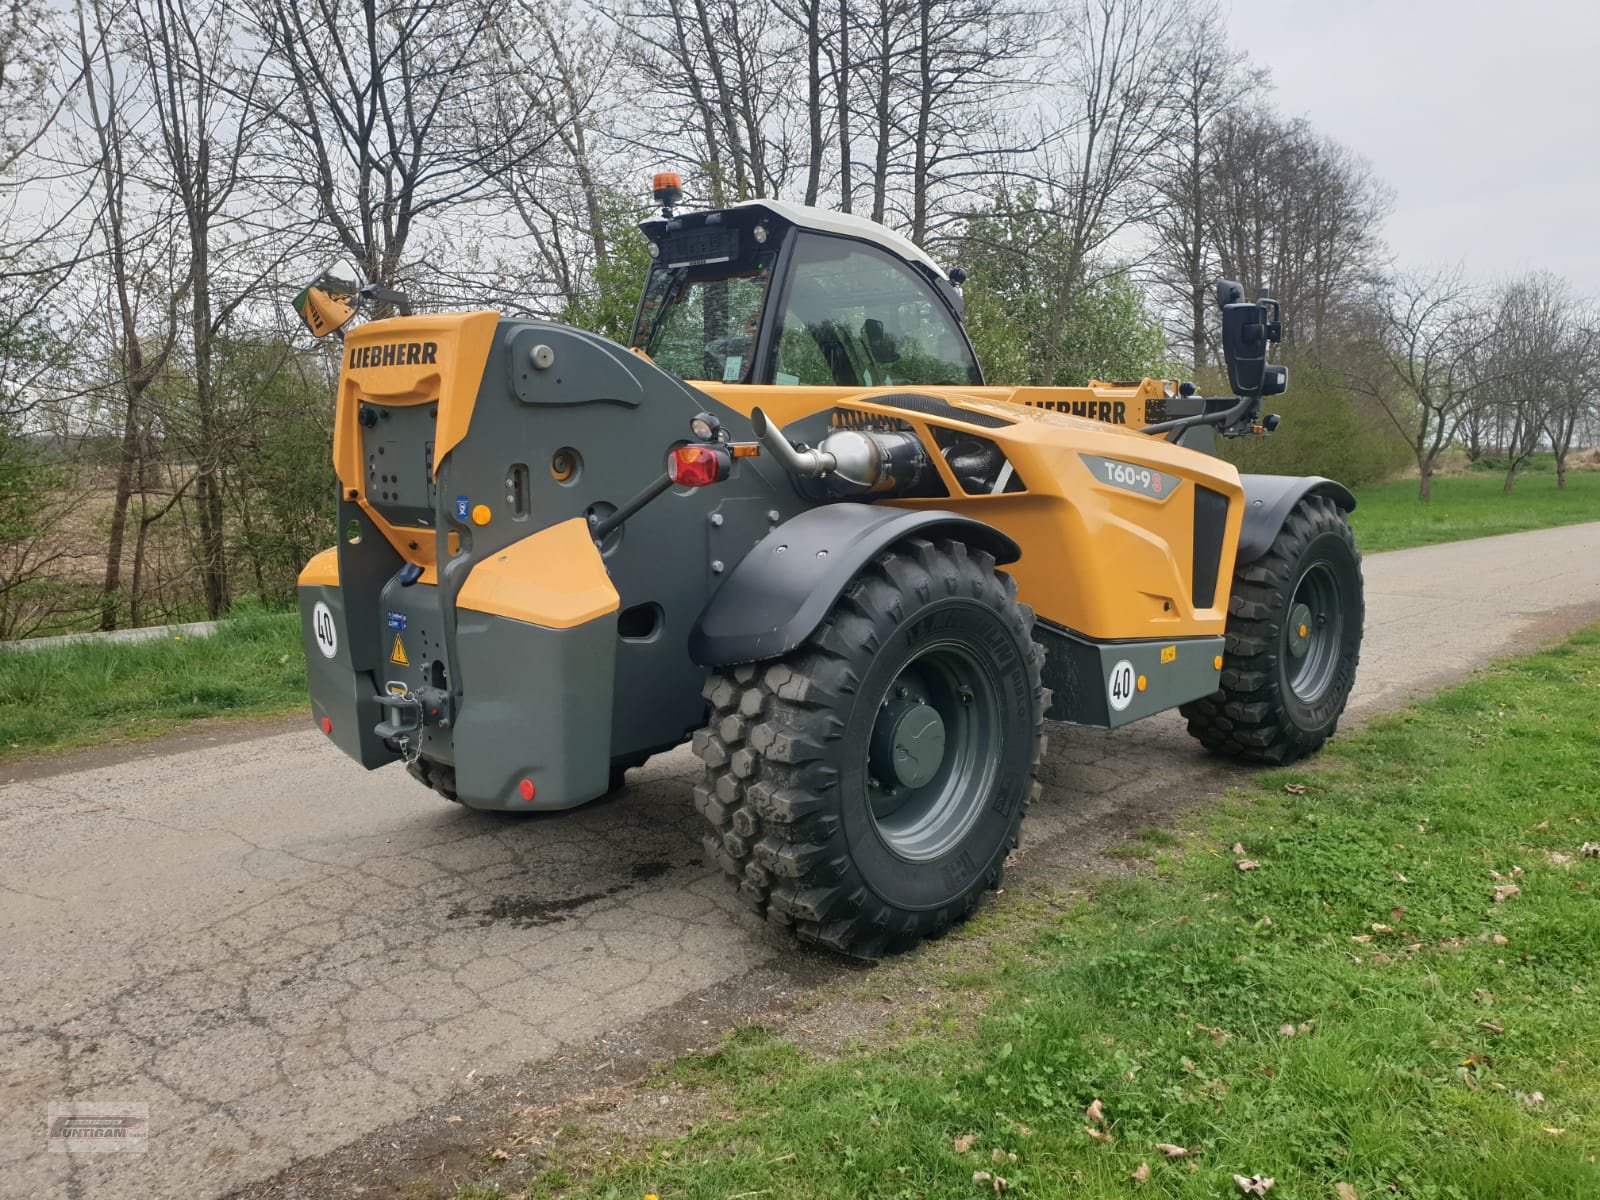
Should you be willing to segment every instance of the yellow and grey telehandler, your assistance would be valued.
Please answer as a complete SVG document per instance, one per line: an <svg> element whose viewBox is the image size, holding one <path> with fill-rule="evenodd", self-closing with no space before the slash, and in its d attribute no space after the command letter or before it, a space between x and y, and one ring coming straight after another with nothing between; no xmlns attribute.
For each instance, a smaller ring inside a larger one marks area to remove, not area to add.
<svg viewBox="0 0 1600 1200"><path fill-rule="evenodd" d="M996 884L1033 798L1046 721L1112 728L1177 707L1207 750L1247 761L1284 764L1315 751L1335 730L1355 676L1364 618L1360 562L1346 518L1355 499L1330 479L1245 475L1213 454L1214 439L1270 430L1261 399L1284 391L1288 373L1266 357L1279 332L1278 306L1227 282L1217 289L1231 396L1204 398L1188 385L1148 379L1064 389L987 384L964 329L960 280L903 237L861 218L764 199L716 211L679 211L680 184L658 176L660 215L642 223L652 258L629 347L570 326L485 312L409 314L351 325L361 293L396 305L402 298L323 277L298 298L309 328L343 337L333 449L338 482L338 542L304 567L299 588L314 721L368 770L397 762L448 798L477 809L569 809L607 793L648 756L690 741L705 770L694 799L706 822L705 848L754 910L808 941L861 957L901 950L962 920Z"/></svg>

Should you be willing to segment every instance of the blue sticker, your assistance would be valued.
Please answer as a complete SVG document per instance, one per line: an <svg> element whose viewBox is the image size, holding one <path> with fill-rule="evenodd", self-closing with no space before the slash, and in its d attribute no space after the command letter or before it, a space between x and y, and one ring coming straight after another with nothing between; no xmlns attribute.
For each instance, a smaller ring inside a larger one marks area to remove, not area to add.
<svg viewBox="0 0 1600 1200"><path fill-rule="evenodd" d="M407 627L407 623L408 619L406 614L390 610L387 614L387 625L389 629L397 631L404 631Z"/></svg>
<svg viewBox="0 0 1600 1200"><path fill-rule="evenodd" d="M470 498L467 496L459 496L455 498L454 507L456 519L463 521L468 520L470 509Z"/></svg>

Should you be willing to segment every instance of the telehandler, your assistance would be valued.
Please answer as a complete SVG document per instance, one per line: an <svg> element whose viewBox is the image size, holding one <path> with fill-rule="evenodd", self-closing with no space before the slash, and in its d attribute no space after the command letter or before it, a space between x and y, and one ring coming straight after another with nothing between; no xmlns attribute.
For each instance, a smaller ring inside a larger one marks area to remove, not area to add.
<svg viewBox="0 0 1600 1200"><path fill-rule="evenodd" d="M1061 388L988 386L963 327L962 273L945 271L909 240L862 218L763 199L716 211L677 211L682 185L671 175L655 180L661 214L642 223L652 259L629 348L573 327L485 312L403 315L344 329L362 296L407 308L402 297L323 276L296 301L310 329L344 338L333 448L339 485L337 545L313 557L298 579L313 715L324 734L369 770L397 761L446 797L480 810L565 810L618 788L625 770L689 739L705 770L694 801L707 822L704 846L755 911L807 941L864 958L902 950L963 920L997 882L1032 798L1046 720L1112 728L1177 707L1207 750L1251 762L1286 763L1315 751L1334 731L1355 677L1364 615L1360 562L1346 518L1355 498L1330 479L1243 475L1212 453L1215 438L1270 431L1261 398L1284 391L1288 372L1266 360L1280 333L1277 304L1218 285L1230 397L1201 398L1190 385L1152 380Z"/></svg>

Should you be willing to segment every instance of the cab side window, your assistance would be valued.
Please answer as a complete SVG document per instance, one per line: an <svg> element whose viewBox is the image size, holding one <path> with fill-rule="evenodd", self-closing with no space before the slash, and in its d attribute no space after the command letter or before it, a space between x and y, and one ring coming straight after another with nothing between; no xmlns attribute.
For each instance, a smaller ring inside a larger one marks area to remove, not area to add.
<svg viewBox="0 0 1600 1200"><path fill-rule="evenodd" d="M952 314L926 282L907 266L871 244L809 232L798 238L773 377L774 383L868 386L902 385L961 386L977 384L981 378L974 357Z"/></svg>

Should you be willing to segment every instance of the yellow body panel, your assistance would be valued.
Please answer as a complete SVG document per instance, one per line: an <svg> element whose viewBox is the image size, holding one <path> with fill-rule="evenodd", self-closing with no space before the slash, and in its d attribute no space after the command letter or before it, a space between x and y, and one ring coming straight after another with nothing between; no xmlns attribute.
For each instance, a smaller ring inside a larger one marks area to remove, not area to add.
<svg viewBox="0 0 1600 1200"><path fill-rule="evenodd" d="M584 519L574 518L525 537L472 568L456 599L457 608L510 618L553 629L569 629L618 610L620 600Z"/></svg>
<svg viewBox="0 0 1600 1200"><path fill-rule="evenodd" d="M932 447L931 427L958 428L998 444L1024 482L1025 491L985 495L966 495L938 453L931 456L949 496L884 501L899 507L950 509L979 519L1010 535L1022 549L1021 559L1005 568L1017 579L1020 597L1042 617L1095 639L1215 636L1224 633L1234 556L1243 517L1243 493L1235 467L1219 459L1140 433L1128 426L1069 415L1072 402L1123 402L1142 419L1144 401L1167 394L1157 380L1138 385L1079 388L797 388L714 384L694 385L731 407L746 412L758 405L782 424L831 407L880 414L909 424ZM1224 495L1229 503L1215 595L1210 606L1195 607L1192 594L1196 485ZM1084 453L1180 476L1185 482L1164 500L1102 482L1082 459ZM1005 417L1011 424L989 427L872 404L875 396L909 393L945 398L952 406Z"/></svg>
<svg viewBox="0 0 1600 1200"><path fill-rule="evenodd" d="M499 315L493 311L404 317L371 322L351 331L346 337L334 430L334 464L345 499L358 503L405 559L423 565L431 573L435 556L434 536L418 537L416 531L396 529L367 503L358 417L361 401L368 400L389 406L439 405L434 450L434 474L445 455L466 437Z"/></svg>
<svg viewBox="0 0 1600 1200"><path fill-rule="evenodd" d="M331 547L314 555L300 572L298 578L298 586L317 586L338 587L340 578L337 547Z"/></svg>

